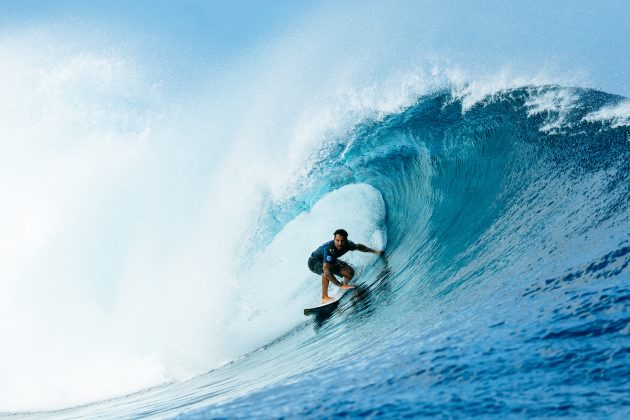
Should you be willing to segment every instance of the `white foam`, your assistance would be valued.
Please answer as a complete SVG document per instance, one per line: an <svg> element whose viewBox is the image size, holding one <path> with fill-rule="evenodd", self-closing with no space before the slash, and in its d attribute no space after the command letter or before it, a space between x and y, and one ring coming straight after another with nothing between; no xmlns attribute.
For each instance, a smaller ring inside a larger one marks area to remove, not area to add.
<svg viewBox="0 0 630 420"><path fill-rule="evenodd" d="M583 121L592 122L599 121L606 122L610 122L612 128L624 127L625 126L630 126L630 100L624 100L615 105L608 106L604 107L597 111L592 112L586 115L583 119Z"/></svg>
<svg viewBox="0 0 630 420"><path fill-rule="evenodd" d="M53 409L119 395L167 381L188 378L242 355L304 321L301 309L305 300L318 297L317 282L304 265L309 253L340 225L347 228L355 239L376 246L385 241L381 223L385 213L379 193L367 186L351 187L323 200L304 220L291 223L270 246L252 273L240 271L239 244L259 211L261 195L270 190L281 201L303 163L302 158L329 128L344 126L344 115L310 123L306 115L317 115L322 102L309 105L311 97L296 97L288 90L273 91L280 84L271 73L268 86L259 86L258 98L293 98L288 106L266 102L244 107L259 79L232 78L233 103L213 92L200 92L191 103L174 95L164 98L159 75L121 51L88 49L69 43L65 37L33 40L28 35L0 41L4 60L0 65L0 76L6 83L0 93L0 137L4 153L0 157L0 193L7 204L0 209L0 333L0 411ZM359 112L381 107L380 102L365 100ZM269 294L257 293L262 283L270 283ZM293 240L292 248L284 253L281 244ZM394 97L383 109L399 106ZM367 260L351 257L360 268ZM338 108L346 112L357 103ZM295 136L309 138L302 144Z"/></svg>
<svg viewBox="0 0 630 420"><path fill-rule="evenodd" d="M563 127L568 127L567 118L570 111L574 108L579 96L574 93L572 89L558 87L550 89L531 89L531 95L525 104L528 116L532 116L542 114L547 114L546 118L539 130L546 133L559 133Z"/></svg>
<svg viewBox="0 0 630 420"><path fill-rule="evenodd" d="M141 151L151 134L159 98L152 84L138 75L143 72L136 63L114 53L74 51L56 40L36 38L37 44L28 35L0 41L3 58L0 68L3 87L0 91L0 193L5 204L0 209L0 285L2 292L0 305L0 410L51 408L124 393L165 380L162 368L149 353L138 352L116 337L107 308L113 288L101 281L116 281L106 276L116 271L107 265L113 261L106 257L99 263L97 254L111 251L106 232L116 223L111 214L104 217L103 208L124 210L127 206L111 203L112 194L133 172Z"/></svg>

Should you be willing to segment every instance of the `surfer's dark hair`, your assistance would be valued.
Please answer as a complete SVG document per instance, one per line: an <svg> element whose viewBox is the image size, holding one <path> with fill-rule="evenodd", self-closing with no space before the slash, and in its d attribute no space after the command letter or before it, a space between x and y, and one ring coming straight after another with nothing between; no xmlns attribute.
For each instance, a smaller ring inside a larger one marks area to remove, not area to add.
<svg viewBox="0 0 630 420"><path fill-rule="evenodd" d="M340 235L346 239L347 239L348 235L347 231L343 229L339 229L334 232L334 236L339 235Z"/></svg>

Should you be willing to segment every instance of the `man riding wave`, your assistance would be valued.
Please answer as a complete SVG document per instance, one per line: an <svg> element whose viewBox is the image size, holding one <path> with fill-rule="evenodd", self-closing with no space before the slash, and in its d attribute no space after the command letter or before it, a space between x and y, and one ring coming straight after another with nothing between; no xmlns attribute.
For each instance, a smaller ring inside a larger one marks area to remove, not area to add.
<svg viewBox="0 0 630 420"><path fill-rule="evenodd" d="M354 269L344 261L337 259L347 252L357 250L363 252L368 252L383 256L385 251L372 249L362 244L356 244L348 239L348 234L344 229L339 229L334 232L334 236L333 240L326 243L316 249L309 258L308 262L308 266L311 271L316 274L321 275L322 281L322 304L326 303L332 300L328 295L328 289L329 281L342 289L348 289L356 287L348 282L354 277ZM336 279L335 275L344 277L343 284Z"/></svg>

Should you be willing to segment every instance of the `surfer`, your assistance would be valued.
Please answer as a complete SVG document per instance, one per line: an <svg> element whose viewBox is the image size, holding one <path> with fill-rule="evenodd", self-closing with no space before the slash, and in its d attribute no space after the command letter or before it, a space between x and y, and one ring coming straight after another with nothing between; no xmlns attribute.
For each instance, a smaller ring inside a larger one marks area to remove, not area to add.
<svg viewBox="0 0 630 420"><path fill-rule="evenodd" d="M317 248L310 256L308 262L308 266L311 271L316 274L321 275L322 281L322 304L326 303L332 300L328 295L328 286L330 282L343 289L348 289L356 287L348 282L354 277L354 269L344 261L337 259L347 252L357 250L363 252L368 252L383 256L385 251L372 249L362 244L356 244L348 239L348 234L344 229L339 229L334 232L334 239ZM343 284L336 279L335 274L344 278Z"/></svg>

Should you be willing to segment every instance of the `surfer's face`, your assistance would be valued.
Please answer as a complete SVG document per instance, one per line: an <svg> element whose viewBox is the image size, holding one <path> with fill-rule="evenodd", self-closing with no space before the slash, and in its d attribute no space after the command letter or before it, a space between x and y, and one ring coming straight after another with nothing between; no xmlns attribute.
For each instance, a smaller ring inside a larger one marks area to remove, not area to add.
<svg viewBox="0 0 630 420"><path fill-rule="evenodd" d="M334 240L334 244L337 249L341 249L345 243L346 241L346 239L342 236L338 234L336 234Z"/></svg>

